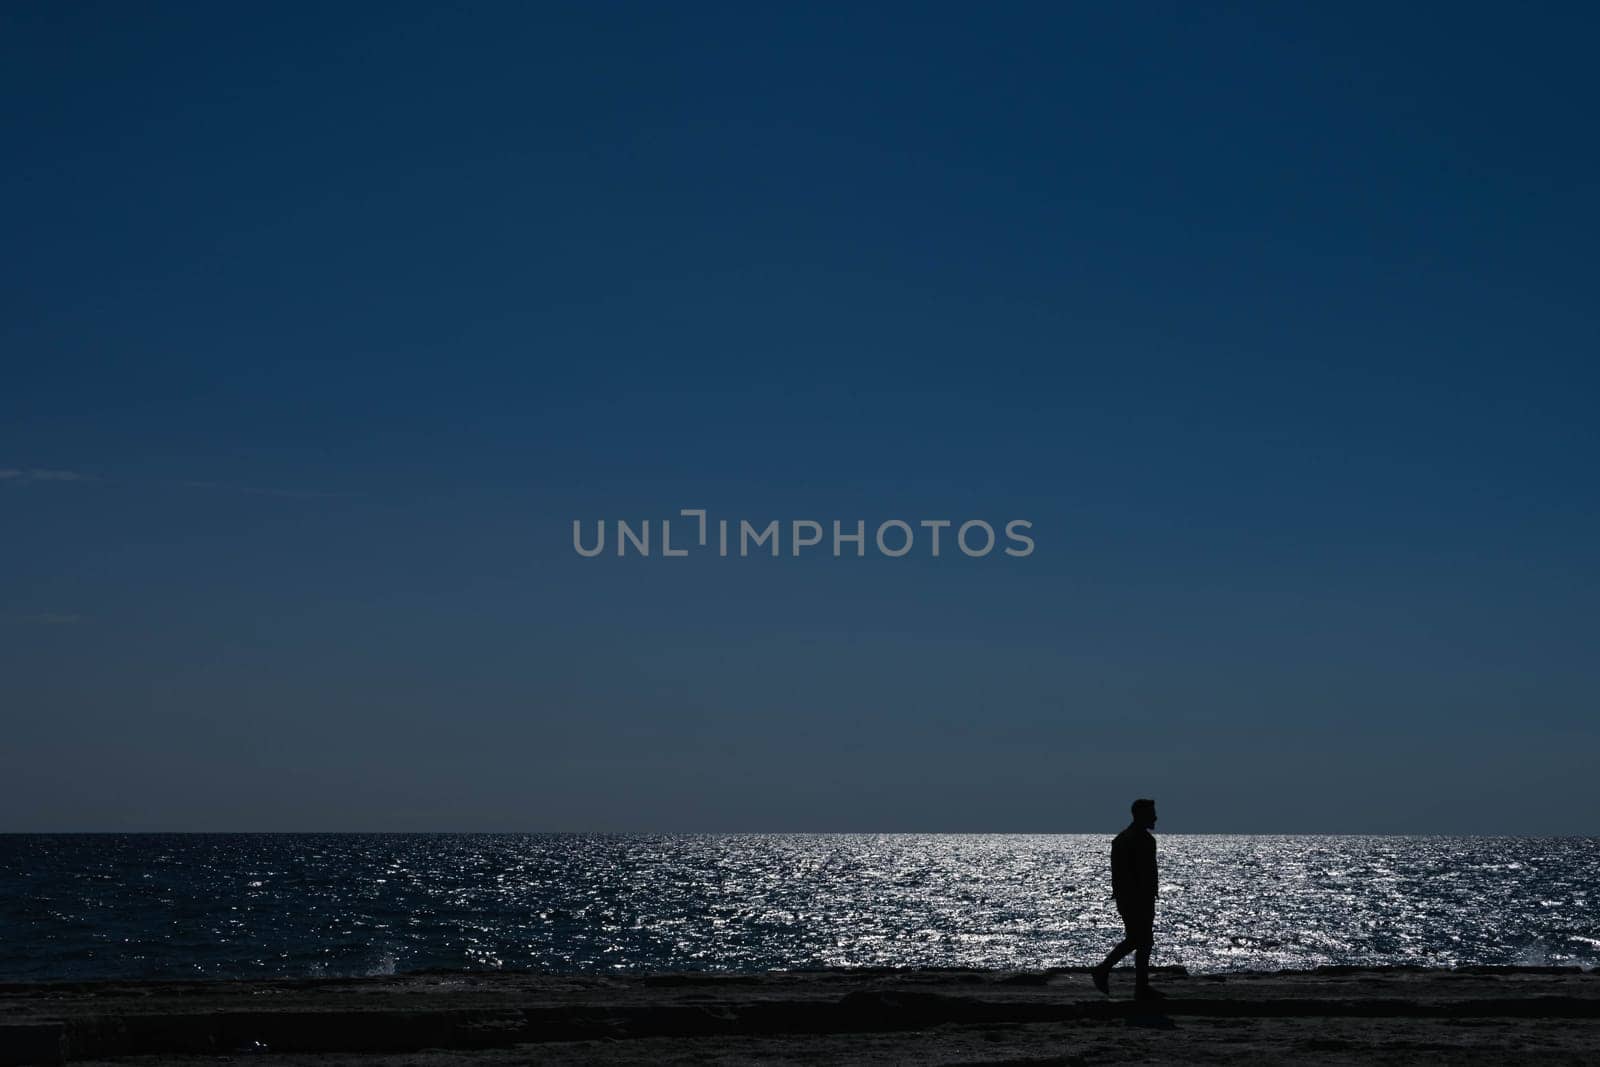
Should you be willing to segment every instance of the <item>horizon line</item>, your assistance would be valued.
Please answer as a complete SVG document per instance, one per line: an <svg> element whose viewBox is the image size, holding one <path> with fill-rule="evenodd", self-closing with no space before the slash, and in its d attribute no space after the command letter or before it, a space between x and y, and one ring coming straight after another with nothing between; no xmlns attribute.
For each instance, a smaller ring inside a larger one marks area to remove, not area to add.
<svg viewBox="0 0 1600 1067"><path fill-rule="evenodd" d="M1120 830L1108 828L1084 831L972 830L558 830L333 829L239 829L90 829L0 830L0 836L168 836L247 835L270 836L305 835L350 836L570 836L644 837L661 836L705 837L720 836L814 836L861 837L884 836L954 836L1081 837L1113 835ZM1446 831L1275 830L1237 831L1201 830L1161 831L1151 831L1163 836L1326 837L1447 837L1582 838L1600 837L1600 832Z"/></svg>

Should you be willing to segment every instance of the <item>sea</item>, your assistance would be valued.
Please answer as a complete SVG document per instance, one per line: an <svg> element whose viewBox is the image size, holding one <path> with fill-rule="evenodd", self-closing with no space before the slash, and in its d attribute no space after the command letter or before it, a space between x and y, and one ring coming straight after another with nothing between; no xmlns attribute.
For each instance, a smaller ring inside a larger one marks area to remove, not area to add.
<svg viewBox="0 0 1600 1067"><path fill-rule="evenodd" d="M0 981L382 975L429 969L518 970L576 973L779 970L870 967L963 967L1025 970L1093 964L1122 936L1107 877L1110 835L778 834L682 835L496 834L308 834L46 835L0 835ZM1276 836L1158 834L1161 873L1154 962L1205 973L1349 965L1600 966L1600 837Z"/></svg>

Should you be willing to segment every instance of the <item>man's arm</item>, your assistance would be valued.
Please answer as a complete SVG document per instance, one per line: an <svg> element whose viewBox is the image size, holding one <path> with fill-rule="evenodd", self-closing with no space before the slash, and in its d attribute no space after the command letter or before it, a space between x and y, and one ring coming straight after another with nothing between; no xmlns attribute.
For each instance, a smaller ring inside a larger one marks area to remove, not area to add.
<svg viewBox="0 0 1600 1067"><path fill-rule="evenodd" d="M1142 852L1139 876L1141 898L1154 902L1158 894L1158 872L1156 843L1153 836L1145 833L1146 847Z"/></svg>
<svg viewBox="0 0 1600 1067"><path fill-rule="evenodd" d="M1121 834L1113 840L1111 851L1112 890L1114 899L1120 901L1134 898L1135 893L1136 875L1132 858L1128 853L1127 842Z"/></svg>

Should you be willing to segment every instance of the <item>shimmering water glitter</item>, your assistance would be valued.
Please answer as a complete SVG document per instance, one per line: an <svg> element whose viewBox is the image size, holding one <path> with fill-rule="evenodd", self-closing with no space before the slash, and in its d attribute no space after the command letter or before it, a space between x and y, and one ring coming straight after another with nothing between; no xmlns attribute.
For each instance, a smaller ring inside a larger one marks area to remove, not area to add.
<svg viewBox="0 0 1600 1067"><path fill-rule="evenodd" d="M716 969L739 971L850 966L964 966L1019 969L1092 963L1121 935L1106 876L1109 836L960 835L18 835L0 836L0 980L132 977L370 974L429 968L527 968L564 971ZM1600 839L1159 835L1162 872L1156 963L1184 964L1196 972L1301 967L1323 964L1600 964L1600 926L1592 896L1600 885Z"/></svg>

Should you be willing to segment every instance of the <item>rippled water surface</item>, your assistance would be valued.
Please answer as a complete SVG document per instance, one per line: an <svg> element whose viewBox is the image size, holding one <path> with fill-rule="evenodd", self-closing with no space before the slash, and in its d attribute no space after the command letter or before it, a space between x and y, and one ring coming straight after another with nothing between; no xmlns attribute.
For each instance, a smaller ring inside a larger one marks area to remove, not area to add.
<svg viewBox="0 0 1600 1067"><path fill-rule="evenodd" d="M880 965L1027 968L1092 963L1121 935L1106 876L1109 836L843 835L615 836L561 835L285 835L0 835L0 979L389 973L431 967L569 970L764 969ZM1156 961L1215 971L1356 963L1600 965L1600 926L1593 903L1600 881L1600 839L1159 835L1162 871Z"/></svg>

